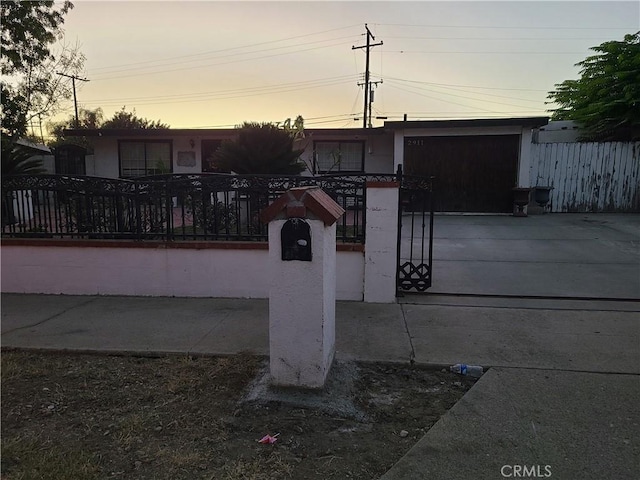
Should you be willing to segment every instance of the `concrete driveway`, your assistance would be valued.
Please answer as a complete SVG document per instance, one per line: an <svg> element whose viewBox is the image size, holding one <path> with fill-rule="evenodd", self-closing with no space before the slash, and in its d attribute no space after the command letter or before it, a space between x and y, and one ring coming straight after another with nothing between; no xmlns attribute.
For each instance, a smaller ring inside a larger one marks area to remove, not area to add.
<svg viewBox="0 0 640 480"><path fill-rule="evenodd" d="M433 284L427 293L450 294L545 297L635 300L640 299L640 214L546 214L524 217L481 215L436 215L434 228L433 265ZM403 221L402 257L407 258L410 244L411 216L404 216ZM420 250L420 238L413 238L414 254ZM419 232L421 220L416 220L414 227Z"/></svg>

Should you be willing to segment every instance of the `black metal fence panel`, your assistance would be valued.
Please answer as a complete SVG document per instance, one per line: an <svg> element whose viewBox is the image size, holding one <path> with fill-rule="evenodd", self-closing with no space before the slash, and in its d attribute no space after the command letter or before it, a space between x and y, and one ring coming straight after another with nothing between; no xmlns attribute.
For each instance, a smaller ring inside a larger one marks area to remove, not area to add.
<svg viewBox="0 0 640 480"><path fill-rule="evenodd" d="M398 212L397 274L397 295L411 291L423 292L431 287L433 278L433 240L434 216L433 177L408 176L404 174L399 166L397 176L400 186Z"/></svg>
<svg viewBox="0 0 640 480"><path fill-rule="evenodd" d="M319 186L347 211L337 222L337 241L351 243L365 243L366 179L358 177L332 176L313 177L206 174L200 175L178 175L147 177L127 180L82 176L48 175L27 175L7 176L2 179L2 237L162 240L171 241L179 240L268 241L268 226L260 221L259 212L289 189L300 186Z"/></svg>

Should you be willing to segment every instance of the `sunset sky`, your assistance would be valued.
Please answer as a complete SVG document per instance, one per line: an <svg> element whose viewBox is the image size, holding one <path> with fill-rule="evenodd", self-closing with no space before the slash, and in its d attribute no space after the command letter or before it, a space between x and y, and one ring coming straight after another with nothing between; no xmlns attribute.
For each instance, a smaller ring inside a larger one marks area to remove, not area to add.
<svg viewBox="0 0 640 480"><path fill-rule="evenodd" d="M382 45L372 49L370 70L374 81L384 80L375 90L374 115L398 121L405 112L411 119L512 117L547 115L546 94L556 83L579 76L575 64L590 54L589 47L640 30L640 2L517 2L394 2L282 2L206 1L184 2L147 1L135 2L77 0L64 25L66 43L78 43L86 58L84 75L91 81L77 84L80 107L103 108L106 119L123 106L143 117L168 123L175 128L230 127L244 121L279 121L302 114L308 127L361 127L363 104L362 82L365 66L365 49L351 49L365 43L365 22ZM74 112L71 101L65 116Z"/></svg>

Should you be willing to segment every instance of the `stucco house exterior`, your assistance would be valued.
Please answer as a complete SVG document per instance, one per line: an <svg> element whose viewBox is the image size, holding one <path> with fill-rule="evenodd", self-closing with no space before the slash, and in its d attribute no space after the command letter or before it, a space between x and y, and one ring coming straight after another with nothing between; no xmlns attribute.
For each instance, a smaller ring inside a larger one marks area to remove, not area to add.
<svg viewBox="0 0 640 480"><path fill-rule="evenodd" d="M66 130L66 135L87 137L94 146L94 158L87 158L86 171L88 175L112 178L124 178L161 173L205 173L213 171L209 159L224 140L233 139L238 131L234 129L141 129L136 130L116 129L100 129L96 130ZM370 129L306 129L304 138L297 141L296 148L305 149L301 159L307 166L306 175L322 173L362 173L367 172L392 173L394 168L393 153L393 137L383 128ZM334 160L338 151L342 160L338 163Z"/></svg>
<svg viewBox="0 0 640 480"><path fill-rule="evenodd" d="M330 173L363 174L396 172L399 165L403 165L405 173L433 176L437 177L441 211L509 212L512 208L511 189L516 186L529 186L529 153L533 130L549 123L547 117L525 117L521 118L385 122L384 127L372 128L318 129L308 128L296 147L305 149L301 159L308 166L303 175ZM146 129L134 130L108 129L86 130L66 130L65 135L87 137L93 143L94 155L86 157L86 175L113 178L124 178L161 173L204 173L212 171L209 159L223 140L235 138L236 129ZM341 162L335 162L338 154Z"/></svg>

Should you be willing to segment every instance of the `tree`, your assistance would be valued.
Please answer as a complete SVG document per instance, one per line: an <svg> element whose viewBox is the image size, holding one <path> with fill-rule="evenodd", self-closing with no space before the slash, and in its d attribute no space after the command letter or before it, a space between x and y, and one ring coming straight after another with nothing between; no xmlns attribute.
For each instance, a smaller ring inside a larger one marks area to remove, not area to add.
<svg viewBox="0 0 640 480"><path fill-rule="evenodd" d="M640 32L624 36L624 41L609 41L590 49L597 53L576 64L581 68L579 80L567 80L555 85L556 90L549 92L548 98L557 104L558 108L551 110L553 120L575 120L583 130L582 140L604 141L619 140L630 140L640 138Z"/></svg>
<svg viewBox="0 0 640 480"><path fill-rule="evenodd" d="M114 129L151 129L155 128L160 129L167 129L171 127L167 124L163 123L159 120L153 121L143 118L137 116L135 109L131 112L126 112L126 106L114 114L112 118L104 120L103 110L99 107L93 110L83 108L79 109L78 118L78 124L76 127L75 116L69 116L66 120L59 122L52 122L47 125L49 133L53 138L49 143L48 141L49 146L55 146L63 144L75 144L91 150L92 146L90 141L87 137L79 136L66 136L64 130L113 128Z"/></svg>
<svg viewBox="0 0 640 480"><path fill-rule="evenodd" d="M116 112L112 118L104 122L100 127L106 129L168 129L170 126L161 122L160 120L152 121L146 118L138 117L134 108L132 112L126 112L126 106L123 106L120 111Z"/></svg>
<svg viewBox="0 0 640 480"><path fill-rule="evenodd" d="M294 148L294 136L291 131L279 127L270 123L245 122L238 129L238 137L234 140L224 141L213 156L213 164L220 172L234 172L240 174L299 174L307 167L297 161L304 150Z"/></svg>
<svg viewBox="0 0 640 480"><path fill-rule="evenodd" d="M101 108L97 108L93 110L89 109L80 108L78 114L78 123L77 127L74 115L69 116L66 120L59 122L51 122L47 125L47 129L53 139L47 143L50 146L57 146L63 144L73 144L81 146L87 149L92 148L89 140L85 137L72 137L64 135L64 130L77 128L92 129L96 129L100 128L104 122L103 117L103 112Z"/></svg>
<svg viewBox="0 0 640 480"><path fill-rule="evenodd" d="M7 137L2 137L1 142L1 175L26 174L40 174L45 173L41 159L34 158L34 152L23 146L15 144Z"/></svg>
<svg viewBox="0 0 640 480"><path fill-rule="evenodd" d="M61 27L64 22L64 17L73 6L71 2L66 1L61 4L50 1L3 1L0 5L2 29L1 37L2 41L0 66L3 77L0 87L2 98L2 134L11 138L16 138L25 134L30 120L41 115L50 115L55 113L63 101L71 97L72 92L69 78L61 77L57 72L77 75L84 65L84 58L77 46L73 47L62 45L59 52L52 53L52 45L61 35Z"/></svg>

